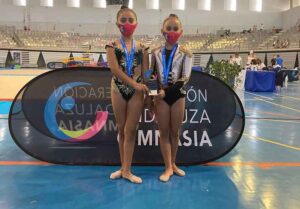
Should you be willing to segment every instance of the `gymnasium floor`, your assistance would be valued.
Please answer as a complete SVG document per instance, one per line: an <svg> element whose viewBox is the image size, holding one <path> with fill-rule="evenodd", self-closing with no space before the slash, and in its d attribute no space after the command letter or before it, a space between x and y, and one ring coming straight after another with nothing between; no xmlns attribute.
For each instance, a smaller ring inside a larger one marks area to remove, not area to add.
<svg viewBox="0 0 300 209"><path fill-rule="evenodd" d="M108 208L141 209L146 208L161 209L187 209L191 208L220 209L300 209L300 82L290 83L278 93L251 93L241 91L237 92L243 102L247 117L244 135L239 143L229 154L215 162L206 165L185 167L187 176L183 178L174 176L169 183L162 183L157 180L164 167L134 167L134 172L142 177L144 181L142 185L134 185L122 179L114 181L109 180L109 175L117 167L89 166L70 166L52 165L37 161L26 154L15 145L9 133L8 127L7 114L10 104L9 92L3 90L3 81L0 90L0 209L61 209L78 208L83 209ZM23 76L6 74L0 71L0 81L12 75L16 78L31 79L36 71Z"/></svg>

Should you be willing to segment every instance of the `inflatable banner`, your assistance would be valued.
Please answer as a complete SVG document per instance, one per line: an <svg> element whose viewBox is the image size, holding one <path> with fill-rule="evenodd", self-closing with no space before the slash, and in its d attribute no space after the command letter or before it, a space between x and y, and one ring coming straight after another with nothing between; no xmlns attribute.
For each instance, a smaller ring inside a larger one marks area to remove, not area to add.
<svg viewBox="0 0 300 209"><path fill-rule="evenodd" d="M86 164L115 165L120 163L117 136L117 129L111 102L111 82L112 74L108 68L98 68L79 67L70 69L66 68L50 71L35 78L25 85L19 92L14 100L10 111L9 120L10 131L14 140L20 148L30 155L40 160L53 163L68 164ZM241 103L234 91L220 80L210 75L200 72L193 72L190 80L186 87L187 91L185 114L182 124L177 160L178 165L186 165L199 164L215 160L223 156L231 150L239 141L243 132L245 121L244 111ZM159 146L159 133L154 118L149 116L147 108L142 113L137 133L133 164L138 165L158 165L163 164Z"/></svg>
<svg viewBox="0 0 300 209"><path fill-rule="evenodd" d="M65 68L66 66L66 64L62 62L50 62L48 63L47 64L47 68L52 70L61 68Z"/></svg>

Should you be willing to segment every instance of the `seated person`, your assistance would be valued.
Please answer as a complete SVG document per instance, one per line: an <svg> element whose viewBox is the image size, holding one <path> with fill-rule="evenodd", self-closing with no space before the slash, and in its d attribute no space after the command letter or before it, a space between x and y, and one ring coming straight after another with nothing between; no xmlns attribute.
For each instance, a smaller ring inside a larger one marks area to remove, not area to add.
<svg viewBox="0 0 300 209"><path fill-rule="evenodd" d="M257 70L265 70L266 67L264 63L261 63L263 62L259 59L257 59Z"/></svg>
<svg viewBox="0 0 300 209"><path fill-rule="evenodd" d="M257 71L258 68L257 59L253 59L251 62L251 70L256 71Z"/></svg>

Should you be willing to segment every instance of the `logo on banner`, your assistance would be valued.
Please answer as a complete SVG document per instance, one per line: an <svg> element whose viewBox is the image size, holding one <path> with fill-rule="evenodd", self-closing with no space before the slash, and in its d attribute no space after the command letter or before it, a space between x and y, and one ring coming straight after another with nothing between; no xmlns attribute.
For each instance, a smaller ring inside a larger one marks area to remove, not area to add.
<svg viewBox="0 0 300 209"><path fill-rule="evenodd" d="M16 143L27 153L41 160L57 163L114 165L120 163L118 147L118 129L111 100L113 91L111 87L112 73L108 68L95 68L82 67L73 69L66 68L47 72L35 78L23 87L17 95L12 105L9 120L9 126L11 134ZM242 135L245 123L245 116L242 104L238 97L233 90L217 78L201 72L192 72L192 76L185 88L186 92L184 115L180 132L179 147L176 160L178 164L185 164L189 165L212 161L225 155L237 144ZM133 163L145 165L152 164L162 164L163 160L160 154L159 141L159 131L153 115L148 113L149 109L144 109L139 121L136 136L136 144L133 159Z"/></svg>
<svg viewBox="0 0 300 209"><path fill-rule="evenodd" d="M45 106L44 115L44 121L46 126L51 133L57 138L61 140L75 142L88 140L94 136L102 129L106 122L108 116L108 112L106 111L95 110L95 118L94 122L89 121L91 120L86 120L84 125L83 121L77 120L73 120L72 116L78 115L82 115L86 114L86 110L84 104L76 103L75 98L71 95L75 95L75 87L76 89L76 94L81 94L81 96L88 96L86 87L90 86L91 84L83 82L73 82L62 85L55 89L48 99ZM56 118L59 114L60 119ZM73 130L68 129L72 127Z"/></svg>

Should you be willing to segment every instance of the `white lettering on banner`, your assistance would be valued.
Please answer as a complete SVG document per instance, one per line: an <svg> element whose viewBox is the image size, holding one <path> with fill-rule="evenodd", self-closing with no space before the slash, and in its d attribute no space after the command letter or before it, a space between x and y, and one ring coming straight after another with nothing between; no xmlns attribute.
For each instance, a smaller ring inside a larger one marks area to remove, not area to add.
<svg viewBox="0 0 300 209"><path fill-rule="evenodd" d="M202 114L200 110L196 109L187 109L185 110L184 119L182 123L187 123L187 122L195 124L195 123L199 123L200 124L204 122L202 121L207 121L210 125L211 123L211 121L205 108L202 112ZM190 119L188 119L188 115L192 115L190 117ZM190 113L192 114L187 114ZM200 116L201 113L201 118Z"/></svg>
<svg viewBox="0 0 300 209"><path fill-rule="evenodd" d="M152 123L154 121L155 117L155 116L154 114L151 118L148 113L149 111L149 109L144 109L144 111L139 120L139 122Z"/></svg>
<svg viewBox="0 0 300 209"><path fill-rule="evenodd" d="M207 146L212 147L212 143L206 130L202 131L194 130L186 130L182 132L181 140L178 145L186 147L193 146L202 147ZM205 107L203 105L203 109L193 109L191 108L185 109L183 124L200 124L204 123L211 124L211 120ZM138 130L138 137L137 142L138 146L159 146L159 130ZM194 89L193 86L187 91L187 95L186 97L188 102L191 103L208 102L208 96L207 89L202 90L198 89ZM150 116L148 109L145 109L139 120L140 123L153 123L156 116Z"/></svg>
<svg viewBox="0 0 300 209"><path fill-rule="evenodd" d="M206 121L210 124L211 124L211 121L205 108L202 112L202 113L197 109L185 109L184 119L182 123L188 123L186 122L193 123L198 123L200 124ZM144 112L144 114L142 114L139 120L140 124L142 122L146 123L150 123L154 122L155 116L150 117L149 114L146 114L150 111L147 109L145 109ZM192 113L192 115L188 121L188 113ZM201 118L199 119L197 121L197 118ZM201 117L200 115L201 113Z"/></svg>
<svg viewBox="0 0 300 209"><path fill-rule="evenodd" d="M63 129L68 130L79 131L84 130L90 128L91 131L95 131L101 128L101 124L96 123L96 124L97 125L93 126L93 121L88 120L84 122L80 120L59 120L58 125L58 129ZM107 120L103 128L104 131L109 131L113 132L117 131L117 126L114 120Z"/></svg>
<svg viewBox="0 0 300 209"><path fill-rule="evenodd" d="M202 113L201 119L200 122L201 124L203 120L207 120L211 125L211 122L205 109L204 109ZM204 116L205 116L205 117L204 118Z"/></svg>
<svg viewBox="0 0 300 209"><path fill-rule="evenodd" d="M142 146L140 145L147 146L152 146L153 139L152 135L153 137L153 132L152 130L148 130L146 133L146 136L145 136L143 131L141 130L139 130L138 133L138 146ZM154 139L155 137L155 146L158 146L158 137L155 136ZM155 132L159 132L157 129ZM157 135L156 133L155 135Z"/></svg>
<svg viewBox="0 0 300 209"><path fill-rule="evenodd" d="M72 130L78 131L86 129L92 126L92 121L88 120L84 123L80 120L74 120L76 121L68 120L60 120L58 125L58 129Z"/></svg>
<svg viewBox="0 0 300 209"><path fill-rule="evenodd" d="M189 147L192 146L196 146L203 147L207 145L212 148L212 144L207 132L207 131L204 130L201 134L201 140L198 141L199 137L199 132L195 130L191 133L189 130L185 130L182 135L182 140L183 138L182 144L179 140L179 146ZM138 130L138 137L137 142L138 146L159 146L159 131L157 130L153 131L153 130L144 131L142 130ZM191 138L190 134L191 135L193 136Z"/></svg>
<svg viewBox="0 0 300 209"><path fill-rule="evenodd" d="M208 144L210 148L211 146L212 148L212 144L208 135L206 131L203 131L202 137L200 143L199 147L200 146L203 146L204 144Z"/></svg>
<svg viewBox="0 0 300 209"><path fill-rule="evenodd" d="M100 99L107 99L111 98L111 87L99 87L95 89L95 88L89 86L89 87L82 86L72 87L69 85L65 85L67 86L63 89L58 89L54 88L54 93L55 97L59 97L68 96L85 99L86 98L93 99L91 98Z"/></svg>
<svg viewBox="0 0 300 209"><path fill-rule="evenodd" d="M56 107L56 116L59 112L60 114L69 115L95 115L100 111L107 111L109 115L113 115L112 105L111 104L107 105L96 104L77 104L75 103L74 107L71 109L65 110L59 103ZM68 107L71 104L67 104Z"/></svg>
<svg viewBox="0 0 300 209"><path fill-rule="evenodd" d="M116 132L117 130L117 125L114 120L107 120L107 121L104 126L103 129L105 131L112 131Z"/></svg>
<svg viewBox="0 0 300 209"><path fill-rule="evenodd" d="M207 92L206 88L204 91L204 95L203 92L199 89L197 90L193 89L193 85L191 88L187 90L187 99L189 102L193 102L198 101L196 102L201 102L202 98L206 103L207 101Z"/></svg>

